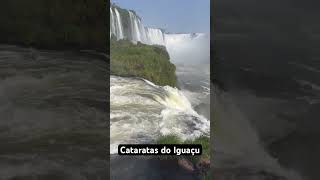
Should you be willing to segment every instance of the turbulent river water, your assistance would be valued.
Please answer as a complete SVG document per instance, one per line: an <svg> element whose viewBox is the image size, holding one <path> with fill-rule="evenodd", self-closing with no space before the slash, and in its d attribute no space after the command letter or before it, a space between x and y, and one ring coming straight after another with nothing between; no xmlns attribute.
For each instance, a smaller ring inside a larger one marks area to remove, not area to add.
<svg viewBox="0 0 320 180"><path fill-rule="evenodd" d="M110 124L111 132L111 153L117 153L117 145L121 143L153 143L160 135L175 134L184 139L197 137L203 134L209 135L209 121L203 116L198 114L193 108L190 102L184 92L169 86L160 87L146 80L134 78L128 78L112 76L110 77L111 84L110 88L111 98L110 100L111 104Z"/></svg>
<svg viewBox="0 0 320 180"><path fill-rule="evenodd" d="M107 95L106 81L107 77L107 64L104 57L82 53L47 51L12 46L0 45L0 140L1 144L0 153L0 179L7 180L31 179L36 180L52 180L56 179L67 180L107 179L106 166L106 142L108 138L108 131L106 127L107 111L106 113Z"/></svg>
<svg viewBox="0 0 320 180"><path fill-rule="evenodd" d="M170 61L176 65L176 73L178 81L178 87L162 86L158 86L146 80L139 78L133 78L110 76L110 96L111 110L110 119L111 153L116 153L118 143L153 143L160 135L175 134L184 139L191 139L201 135L210 136L210 69L209 36L205 34L165 34L166 47L170 56ZM173 163L159 162L155 160L151 160L136 158L124 158L111 156L111 178L116 179L197 179L197 177L184 171Z"/></svg>
<svg viewBox="0 0 320 180"><path fill-rule="evenodd" d="M194 56L187 59L189 48L195 47L195 42L197 42L197 38L201 38L204 35L198 35L182 34L176 35L167 35L167 46L171 62L177 65L177 75L179 83L179 88L167 86L161 87L143 79L111 76L110 80L111 84L110 89L111 115L110 113L111 144L111 153L117 153L117 144L124 143L153 143L160 135L175 134L184 139L191 139L203 135L210 136L210 121L208 113L203 113L202 109L209 108L209 99L210 95L209 82L209 68L199 61L201 60L208 63L208 59L203 60L199 53L193 52ZM206 72L200 71L196 68L202 68ZM200 52L205 53L209 56L209 52ZM202 43L205 42L203 37ZM194 64L198 64L195 68ZM186 48L186 45L191 47Z"/></svg>

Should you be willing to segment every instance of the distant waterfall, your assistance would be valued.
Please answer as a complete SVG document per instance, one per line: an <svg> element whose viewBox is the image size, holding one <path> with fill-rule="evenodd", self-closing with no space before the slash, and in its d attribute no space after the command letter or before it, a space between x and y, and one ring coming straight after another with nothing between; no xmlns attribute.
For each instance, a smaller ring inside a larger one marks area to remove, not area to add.
<svg viewBox="0 0 320 180"><path fill-rule="evenodd" d="M138 41L142 42L142 37L141 39L142 34L140 30L141 30L141 25L139 19L132 13L134 12L129 11L130 21L131 25L132 39L133 41L137 41L138 43Z"/></svg>
<svg viewBox="0 0 320 180"><path fill-rule="evenodd" d="M123 28L121 20L121 17L117 9L115 9L116 19L116 21L118 26L119 34L118 32L119 38L120 39L122 39L124 37L123 34Z"/></svg>
<svg viewBox="0 0 320 180"><path fill-rule="evenodd" d="M165 42L165 36L163 32L161 31L163 30L152 28L146 28L147 32L148 39L150 40L150 44L156 44L163 45L167 44Z"/></svg>
<svg viewBox="0 0 320 180"><path fill-rule="evenodd" d="M111 7L110 10L110 38L112 34L116 34L115 30L114 19L115 19L113 15L113 11Z"/></svg>
<svg viewBox="0 0 320 180"><path fill-rule="evenodd" d="M165 36L163 30L154 28L145 27L142 22L141 18L137 16L134 12L134 11L129 10L121 9L120 8L115 6L111 6L110 11L110 38L113 34L118 40L121 39L126 39L130 40L134 42L140 42L146 44L161 45L165 46Z"/></svg>
<svg viewBox="0 0 320 180"><path fill-rule="evenodd" d="M110 6L110 36L115 36L117 40L122 39L126 39L136 43L136 42L140 42L145 44L154 45L159 45L166 46L169 44L176 44L176 41L180 41L178 42L181 43L192 41L195 39L200 39L198 38L205 35L200 33L186 34L166 34L162 29L156 28L145 27L143 24L141 19L134 11L130 10L122 9L117 6Z"/></svg>
<svg viewBox="0 0 320 180"><path fill-rule="evenodd" d="M123 31L123 27L120 14L118 10L115 8L110 8L110 38L112 34L116 36L114 37L117 37L117 39L123 39L124 37Z"/></svg>

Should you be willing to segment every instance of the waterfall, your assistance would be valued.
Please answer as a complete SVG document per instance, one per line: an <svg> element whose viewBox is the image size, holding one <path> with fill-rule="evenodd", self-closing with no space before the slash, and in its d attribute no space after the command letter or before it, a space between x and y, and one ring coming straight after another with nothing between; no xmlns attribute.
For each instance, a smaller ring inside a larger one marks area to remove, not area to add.
<svg viewBox="0 0 320 180"><path fill-rule="evenodd" d="M135 42L141 42L147 44L157 44L156 41L153 40L152 37L149 36L148 31L149 28L145 27L142 22L140 18L131 11L129 11L129 15L130 19L132 39L129 39Z"/></svg>
<svg viewBox="0 0 320 180"><path fill-rule="evenodd" d="M118 29L117 27L118 33L118 37L119 39L123 39L124 38L123 33L123 28L121 20L121 17L117 9L115 7L116 21L117 25Z"/></svg>
<svg viewBox="0 0 320 180"><path fill-rule="evenodd" d="M165 37L164 33L161 29L145 27L140 17L135 14L134 11L122 9L116 6L112 6L110 9L110 38L113 34L118 40L121 39L127 39L133 42L140 42L145 44L154 45L165 45Z"/></svg>
<svg viewBox="0 0 320 180"><path fill-rule="evenodd" d="M114 22L115 18L114 17L112 8L110 8L110 29L111 27L110 32L110 36L111 38L112 34L116 34L115 27L115 23Z"/></svg>
<svg viewBox="0 0 320 180"><path fill-rule="evenodd" d="M124 37L123 31L123 27L120 14L118 10L115 7L114 10L111 8L110 9L110 38L113 34L117 39L123 39Z"/></svg>
<svg viewBox="0 0 320 180"><path fill-rule="evenodd" d="M152 28L146 28L147 32L147 35L150 41L150 44L152 44L165 45L165 37L163 32L161 31L163 30Z"/></svg>
<svg viewBox="0 0 320 180"><path fill-rule="evenodd" d="M136 17L130 10L129 12L131 27L132 27L131 30L133 35L133 39L132 40L137 42L140 41L141 43L141 34L139 28L138 22Z"/></svg>
<svg viewBox="0 0 320 180"><path fill-rule="evenodd" d="M122 39L126 39L131 41L135 43L138 42L151 45L160 45L165 46L169 43L171 44L177 41L191 41L192 39L196 39L204 35L199 33L195 34L166 34L162 29L156 28L145 27L141 19L134 11L130 10L122 9L117 6L111 6L110 11L110 38L112 34L118 39L116 40ZM169 38L169 42L167 42L167 38Z"/></svg>

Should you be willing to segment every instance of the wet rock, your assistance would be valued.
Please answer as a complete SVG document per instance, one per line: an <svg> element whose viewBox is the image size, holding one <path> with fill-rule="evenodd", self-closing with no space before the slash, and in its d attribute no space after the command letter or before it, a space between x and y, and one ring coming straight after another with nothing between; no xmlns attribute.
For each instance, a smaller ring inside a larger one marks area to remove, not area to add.
<svg viewBox="0 0 320 180"><path fill-rule="evenodd" d="M195 168L193 163L188 160L184 159L179 159L178 162L179 165L186 170L190 172L195 172Z"/></svg>
<svg viewBox="0 0 320 180"><path fill-rule="evenodd" d="M195 164L197 170L199 174L204 175L208 174L206 173L209 172L210 168L210 159L202 158L204 159L200 159L196 164L196 166Z"/></svg>

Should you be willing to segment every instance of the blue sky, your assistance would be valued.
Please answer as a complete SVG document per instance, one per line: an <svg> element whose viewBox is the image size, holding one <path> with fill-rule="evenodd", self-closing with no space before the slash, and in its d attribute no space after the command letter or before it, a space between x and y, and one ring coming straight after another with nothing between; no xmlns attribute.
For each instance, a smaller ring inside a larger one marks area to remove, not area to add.
<svg viewBox="0 0 320 180"><path fill-rule="evenodd" d="M210 32L210 0L110 0L123 8L135 10L142 19L144 24L147 26L151 27L164 28L167 32L178 33L202 32L206 33Z"/></svg>

